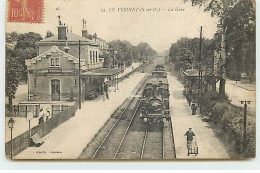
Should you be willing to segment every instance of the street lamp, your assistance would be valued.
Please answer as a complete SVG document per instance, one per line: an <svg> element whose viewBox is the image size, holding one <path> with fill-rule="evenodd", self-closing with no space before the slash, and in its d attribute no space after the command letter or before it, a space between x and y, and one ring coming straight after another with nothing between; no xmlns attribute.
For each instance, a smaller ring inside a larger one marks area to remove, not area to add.
<svg viewBox="0 0 260 173"><path fill-rule="evenodd" d="M15 120L14 122L13 118L9 118L11 119L8 121L8 127L10 128L11 132L11 160L13 156L13 145L12 134L12 130L14 126Z"/></svg>

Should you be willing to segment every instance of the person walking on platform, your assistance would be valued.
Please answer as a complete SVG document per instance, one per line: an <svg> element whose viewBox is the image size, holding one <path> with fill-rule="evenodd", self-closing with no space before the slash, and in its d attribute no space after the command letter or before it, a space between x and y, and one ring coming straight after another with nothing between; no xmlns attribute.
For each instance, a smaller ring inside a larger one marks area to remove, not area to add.
<svg viewBox="0 0 260 173"><path fill-rule="evenodd" d="M108 87L105 83L104 90L106 94L107 99L109 99L108 91Z"/></svg>
<svg viewBox="0 0 260 173"><path fill-rule="evenodd" d="M193 133L192 128L188 128L190 129L183 135L186 136L187 136L187 146L188 148L191 147L192 142L193 140L193 136L195 136L194 131Z"/></svg>
<svg viewBox="0 0 260 173"><path fill-rule="evenodd" d="M196 115L197 105L194 103L192 103L191 107L192 111L192 115Z"/></svg>

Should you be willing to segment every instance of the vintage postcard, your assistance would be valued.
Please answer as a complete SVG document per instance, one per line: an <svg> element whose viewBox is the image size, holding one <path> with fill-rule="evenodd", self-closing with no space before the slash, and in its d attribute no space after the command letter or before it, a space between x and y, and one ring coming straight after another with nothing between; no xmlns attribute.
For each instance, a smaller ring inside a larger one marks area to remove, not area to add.
<svg viewBox="0 0 260 173"><path fill-rule="evenodd" d="M246 159L256 158L256 2L251 0L53 0L6 0L6 36L5 123L5 153L7 159L58 159L107 160L121 161L130 160L139 161L143 160L172 161L180 159Z"/></svg>

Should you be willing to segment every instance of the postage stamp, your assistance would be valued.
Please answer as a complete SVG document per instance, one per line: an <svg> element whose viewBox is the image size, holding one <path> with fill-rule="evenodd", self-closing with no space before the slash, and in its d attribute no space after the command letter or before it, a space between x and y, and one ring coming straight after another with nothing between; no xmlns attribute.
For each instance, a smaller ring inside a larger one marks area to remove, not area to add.
<svg viewBox="0 0 260 173"><path fill-rule="evenodd" d="M9 0L8 17L8 22L16 22L35 23L42 23L43 21L43 9L44 11L43 4L43 0Z"/></svg>

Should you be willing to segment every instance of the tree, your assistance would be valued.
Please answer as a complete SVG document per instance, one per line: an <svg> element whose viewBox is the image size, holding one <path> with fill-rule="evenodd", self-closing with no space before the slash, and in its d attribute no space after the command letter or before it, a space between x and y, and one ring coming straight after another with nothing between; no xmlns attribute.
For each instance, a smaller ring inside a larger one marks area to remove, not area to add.
<svg viewBox="0 0 260 173"><path fill-rule="evenodd" d="M48 30L46 33L45 39L46 38L48 38L54 36L54 34L50 31Z"/></svg>
<svg viewBox="0 0 260 173"><path fill-rule="evenodd" d="M199 38L192 38L194 39L186 38L181 38L175 43L171 45L170 52L170 61L175 63L176 70L179 71L180 69L185 71L185 70L193 68L199 68L199 64L202 64L203 66L208 67L206 70L211 71L213 66L213 61L214 43L212 39L211 40L202 38L202 48L203 46L202 53L202 58L203 59L199 60L199 42L200 42Z"/></svg>
<svg viewBox="0 0 260 173"><path fill-rule="evenodd" d="M27 59L31 59L37 56L37 47L36 42L40 41L42 38L40 34L32 32L28 32L30 33L20 34L18 37L17 43L14 50L19 59L19 62L21 66L22 71L21 72L21 78L23 79L27 79L27 70L25 64L25 60Z"/></svg>
<svg viewBox="0 0 260 173"><path fill-rule="evenodd" d="M133 62L133 61L142 62L158 54L157 53L157 52L151 48L151 46L147 43L140 42L137 46L133 46L129 41L114 40L108 43L110 49L111 49L109 58L111 59L106 61L109 62L113 62L114 59L115 63L115 64L119 64L119 66L123 66L124 63L126 66L130 66ZM114 55L116 57L113 59ZM114 52L115 54L115 55L113 54Z"/></svg>
<svg viewBox="0 0 260 173"><path fill-rule="evenodd" d="M228 29L226 33L227 37L226 41L227 43L228 56L227 67L231 68L227 70L227 74L230 73L229 75L234 78L238 76L240 79L240 74L245 71L248 77L249 75L251 82L255 81L255 64L256 50L255 52L256 42L255 37L256 32L255 10L255 6L254 1L248 0L241 0L230 10L227 16L226 24ZM231 73L234 72L236 73Z"/></svg>
<svg viewBox="0 0 260 173"><path fill-rule="evenodd" d="M17 32L14 32L10 33L6 33L6 42L8 43L12 43L17 42L19 35Z"/></svg>
<svg viewBox="0 0 260 173"><path fill-rule="evenodd" d="M12 50L6 47L6 77L5 82L6 86L5 91L6 95L8 98L9 112L12 105L12 101L15 97L15 94L19 83L19 79L21 70L21 66L19 62L19 60L15 52L15 51Z"/></svg>
<svg viewBox="0 0 260 173"><path fill-rule="evenodd" d="M195 5L203 6L204 4L205 8L205 11L209 11L211 12L211 16L216 16L219 18L219 22L221 25L222 30L221 35L221 55L220 68L223 70L220 70L220 82L219 91L221 94L225 94L225 88L226 74L225 70L226 62L226 33L227 27L226 22L228 11L231 9L229 8L232 4L231 5L231 1L225 0L189 0L192 2L192 6L197 6ZM184 0L184 2L190 1L188 0Z"/></svg>

